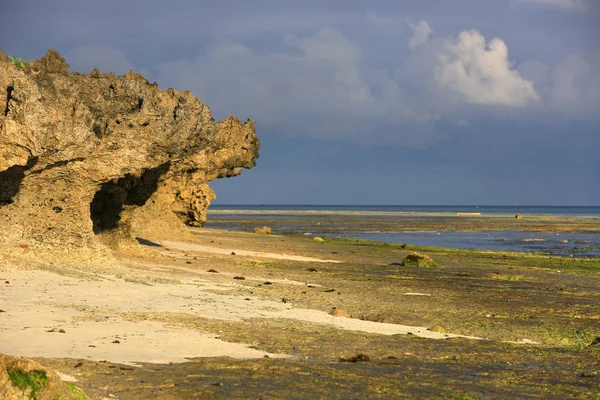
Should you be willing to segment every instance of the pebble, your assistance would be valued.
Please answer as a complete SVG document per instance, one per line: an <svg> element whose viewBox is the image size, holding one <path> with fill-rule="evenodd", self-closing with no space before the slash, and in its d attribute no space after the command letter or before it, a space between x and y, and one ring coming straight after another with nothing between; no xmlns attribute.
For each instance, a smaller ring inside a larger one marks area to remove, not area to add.
<svg viewBox="0 0 600 400"><path fill-rule="evenodd" d="M341 359L342 362L350 362L354 363L361 362L365 362L370 361L370 357L368 355L364 354L359 354L355 356L347 359Z"/></svg>
<svg viewBox="0 0 600 400"><path fill-rule="evenodd" d="M343 310L339 309L335 309L329 314L335 317L338 317L349 318L349 315Z"/></svg>

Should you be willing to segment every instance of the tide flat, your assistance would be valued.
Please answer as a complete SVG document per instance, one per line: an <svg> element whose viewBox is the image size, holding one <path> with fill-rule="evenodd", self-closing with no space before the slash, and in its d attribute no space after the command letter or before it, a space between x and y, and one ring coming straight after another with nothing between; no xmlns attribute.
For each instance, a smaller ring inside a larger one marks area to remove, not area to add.
<svg viewBox="0 0 600 400"><path fill-rule="evenodd" d="M197 231L193 241L160 243L141 240L156 256L119 256L120 264L90 274L83 269L37 270L1 267L0 274L3 283L1 319L7 321L0 352L31 356L81 387L92 398L388 398L392 397L493 398L594 398L600 382L600 309L600 259L553 257L532 254L421 247L361 240L328 238L322 243L301 235L265 235L205 228ZM412 250L426 252L439 267L428 269L400 266L401 259ZM343 310L350 318L330 316L333 310ZM39 343L34 355L30 346L16 346L20 343Z"/></svg>

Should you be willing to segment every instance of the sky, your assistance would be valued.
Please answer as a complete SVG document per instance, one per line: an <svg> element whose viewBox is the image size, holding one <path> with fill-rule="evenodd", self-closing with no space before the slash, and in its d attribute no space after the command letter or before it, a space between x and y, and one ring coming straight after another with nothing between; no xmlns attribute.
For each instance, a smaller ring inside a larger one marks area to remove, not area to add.
<svg viewBox="0 0 600 400"><path fill-rule="evenodd" d="M22 0L0 2L0 49L7 54L32 59L41 58L49 48L57 49L75 71L90 72L95 66L104 72L126 73L130 68L163 88L190 90L210 107L216 120L234 115L255 120L261 148L257 166L237 177L212 182L219 204L472 205L600 205L600 23L599 0L297 0L142 1Z"/></svg>

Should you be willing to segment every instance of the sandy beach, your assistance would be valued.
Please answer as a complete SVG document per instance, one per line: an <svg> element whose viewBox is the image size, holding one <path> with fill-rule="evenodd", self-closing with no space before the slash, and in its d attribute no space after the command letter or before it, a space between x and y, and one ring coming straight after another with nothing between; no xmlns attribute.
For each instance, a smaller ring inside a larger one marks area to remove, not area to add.
<svg viewBox="0 0 600 400"><path fill-rule="evenodd" d="M598 346L590 346L599 330L596 307L600 300L596 262L504 253L442 249L428 251L439 265L434 269L402 267L396 262L412 249L391 244L327 238L322 244L305 235L265 235L205 228L192 230L192 241L142 240L148 251L137 257L115 253L118 263L94 269L16 265L0 267L0 353L33 358L58 373L63 380L74 382L92 398L184 398L270 396L280 398L294 390L301 397L317 397L334 389L287 376L287 370L329 377L337 382L335 393L345 393L357 385L372 397L387 398L400 389L395 385L403 381L401 393L422 393L423 383L441 385L464 368L488 372L465 386L450 386L454 392L481 387L490 395L503 393L515 370L511 366L526 353L531 357L517 370L537 387L567 393L577 379L581 393L593 393ZM514 382L512 393L535 398L533 388ZM544 375L532 374L531 366L552 362L555 366ZM489 373L490 359L505 360L507 366ZM371 377L371 384L355 381L359 370ZM592 374L592 379L579 381L581 373ZM252 377L252 381L242 378L253 369ZM430 374L432 367L443 375Z"/></svg>
<svg viewBox="0 0 600 400"><path fill-rule="evenodd" d="M169 323L161 323L138 318L134 321L126 319L128 315L149 313L168 315L181 313L194 318L242 322L249 319L281 319L327 325L340 329L388 335L409 334L432 339L443 339L468 336L433 332L426 328L335 317L323 311L296 307L291 303L269 300L248 293L248 285L237 283L233 272L208 272L199 268L183 267L169 263L146 263L124 258L122 264L142 270L120 268L116 274L93 274L75 277L60 275L45 270L4 268L0 269L0 277L3 283L0 300L3 306L0 352L15 356L65 358L76 358L117 363L167 363L180 362L199 357L229 357L241 359L265 357L294 357L287 354L274 354L250 348L248 344L221 341L217 332L203 333L178 326L175 318ZM164 241L159 252L174 259L198 256L234 256L243 260L269 259L299 261L305 263L339 263L340 261L293 255L204 246L190 242ZM323 287L319 284L286 279L276 279L258 276L243 276L245 282L254 284L268 281L277 285ZM427 295L418 293L405 293L405 295ZM177 254L173 249L187 252Z"/></svg>

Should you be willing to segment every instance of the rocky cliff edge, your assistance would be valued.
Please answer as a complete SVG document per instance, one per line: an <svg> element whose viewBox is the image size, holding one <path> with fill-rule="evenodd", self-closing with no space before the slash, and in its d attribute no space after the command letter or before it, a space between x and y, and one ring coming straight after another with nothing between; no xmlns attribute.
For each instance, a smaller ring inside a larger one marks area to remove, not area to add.
<svg viewBox="0 0 600 400"><path fill-rule="evenodd" d="M183 224L201 226L205 220L205 211L215 195L207 183L215 179L237 175L245 168L252 168L258 155L259 143L252 121L243 122L232 116L215 123L208 106L187 91L159 90L157 83L150 84L141 74L130 72L125 75L105 74L95 70L88 74L71 73L65 60L54 50L49 50L45 56L22 69L11 64L7 56L0 51L0 249L0 259L29 254L30 258L72 259L93 261L108 255L107 247L136 248L134 236L142 234L150 239L187 234Z"/></svg>

